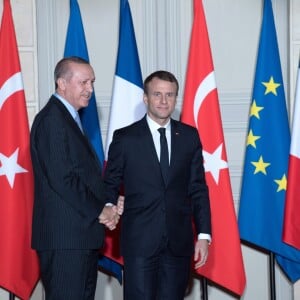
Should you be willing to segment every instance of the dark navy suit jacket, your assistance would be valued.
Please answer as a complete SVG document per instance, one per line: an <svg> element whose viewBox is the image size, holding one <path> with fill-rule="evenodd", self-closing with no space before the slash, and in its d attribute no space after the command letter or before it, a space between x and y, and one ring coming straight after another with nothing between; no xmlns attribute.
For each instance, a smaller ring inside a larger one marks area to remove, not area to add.
<svg viewBox="0 0 300 300"><path fill-rule="evenodd" d="M53 95L46 105L36 116L31 129L31 152L34 174L35 193L32 230L32 247L38 250L53 249L97 249L101 247L104 239L104 226L98 223L98 217L104 206L104 188L101 167L94 153L87 140L64 105Z"/></svg>
<svg viewBox="0 0 300 300"><path fill-rule="evenodd" d="M211 223L208 190L205 180L203 165L202 149L197 130L192 127L171 119L171 154L168 184L165 184L161 173L159 162L150 130L145 116L139 121L127 127L114 131L113 139L109 149L108 160L105 172L105 179L107 200L117 199L120 184L123 183L125 196L125 205L122 217L121 236L121 251L124 256L138 256L145 257L153 255L164 237L168 238L169 247L175 255L184 256L190 256L193 252L194 246L193 221L197 232L211 234Z"/></svg>

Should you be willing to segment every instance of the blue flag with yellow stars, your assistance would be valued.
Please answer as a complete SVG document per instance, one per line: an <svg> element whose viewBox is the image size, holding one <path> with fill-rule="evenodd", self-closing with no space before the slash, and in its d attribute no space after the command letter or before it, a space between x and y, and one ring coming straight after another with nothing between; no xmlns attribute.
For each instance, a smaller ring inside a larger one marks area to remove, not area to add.
<svg viewBox="0 0 300 300"><path fill-rule="evenodd" d="M282 235L285 197L287 184L287 174L290 140L290 134L282 74L271 0L265 0L264 5L263 19L260 38L252 100L249 116L249 125L246 143L246 149L238 221L241 239L256 245L269 251L275 253L276 260L290 280L294 282L300 278L300 251L282 242Z"/></svg>

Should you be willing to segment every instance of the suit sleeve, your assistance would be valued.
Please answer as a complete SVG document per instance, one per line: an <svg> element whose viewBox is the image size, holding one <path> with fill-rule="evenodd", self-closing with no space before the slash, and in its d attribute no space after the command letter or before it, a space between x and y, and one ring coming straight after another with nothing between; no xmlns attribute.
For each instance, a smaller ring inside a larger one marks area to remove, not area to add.
<svg viewBox="0 0 300 300"><path fill-rule="evenodd" d="M211 215L210 208L209 193L205 178L205 173L203 164L202 147L201 143L198 136L198 132L195 130L194 134L193 143L195 147L194 153L191 164L191 171L189 189L189 193L192 200L193 205L193 209L194 221L197 233L198 234L200 233L211 234Z"/></svg>
<svg viewBox="0 0 300 300"><path fill-rule="evenodd" d="M122 141L121 135L121 131L116 131L114 132L112 141L109 148L107 163L105 170L104 176L105 190L105 197L106 201L116 204L119 193L123 194L122 187L123 175L124 157Z"/></svg>

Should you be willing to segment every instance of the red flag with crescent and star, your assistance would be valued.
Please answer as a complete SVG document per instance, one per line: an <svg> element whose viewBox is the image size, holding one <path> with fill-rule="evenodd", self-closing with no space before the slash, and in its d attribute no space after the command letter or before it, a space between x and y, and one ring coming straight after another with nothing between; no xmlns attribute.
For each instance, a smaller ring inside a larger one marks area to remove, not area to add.
<svg viewBox="0 0 300 300"><path fill-rule="evenodd" d="M219 285L239 295L243 294L246 282L239 235L231 188L223 131L213 64L203 5L201 0L194 0L194 19L190 44L188 67L187 70L181 121L197 128L203 147L204 166L206 174L206 179L209 189L212 220L212 242L209 249L209 256L206 264L202 267L196 270L196 272Z"/></svg>
<svg viewBox="0 0 300 300"><path fill-rule="evenodd" d="M4 0L3 12L0 35L0 63L1 67L0 78L0 192L0 267L0 286L22 299L28 299L39 278L39 267L37 257L35 251L31 249L31 228L34 190L33 187L33 174L30 153L29 140L29 129L24 90L13 21L12 16L11 8L9 0Z"/></svg>

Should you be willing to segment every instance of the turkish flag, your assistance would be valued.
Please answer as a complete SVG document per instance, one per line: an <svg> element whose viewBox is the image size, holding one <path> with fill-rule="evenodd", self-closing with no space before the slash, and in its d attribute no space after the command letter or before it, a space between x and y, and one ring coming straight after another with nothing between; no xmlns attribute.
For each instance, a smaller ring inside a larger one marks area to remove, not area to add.
<svg viewBox="0 0 300 300"><path fill-rule="evenodd" d="M209 251L209 255L207 263L202 267L197 269L196 272L201 275L227 289L239 295L243 294L246 282L236 215L235 213L230 181L221 117L209 40L203 6L201 0L194 0L194 21L192 31L187 72L181 121L197 128L203 147L204 164L206 175L206 179L209 189L212 220L212 241Z"/></svg>
<svg viewBox="0 0 300 300"><path fill-rule="evenodd" d="M299 215L300 205L300 201L299 197L300 193L300 186L299 182L300 176L300 69L298 66L298 73L295 96L292 131L291 143L289 159L287 189L285 207L284 221L283 234L283 241L292 246L300 250L300 220Z"/></svg>
<svg viewBox="0 0 300 300"><path fill-rule="evenodd" d="M30 155L29 140L29 130L24 91L17 46L13 22L11 8L9 0L4 0L3 13L0 35L0 62L1 66L0 81L0 196L0 286L6 289L20 298L25 299L29 299L32 291L39 278L39 270L37 257L35 252L31 248L31 229L33 202L33 174Z"/></svg>

